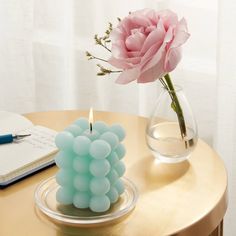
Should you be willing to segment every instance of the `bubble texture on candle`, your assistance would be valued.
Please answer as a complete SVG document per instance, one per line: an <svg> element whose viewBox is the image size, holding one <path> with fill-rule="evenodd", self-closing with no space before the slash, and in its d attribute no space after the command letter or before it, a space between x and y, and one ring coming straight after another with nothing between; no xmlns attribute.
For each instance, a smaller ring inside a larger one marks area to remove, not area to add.
<svg viewBox="0 0 236 236"><path fill-rule="evenodd" d="M68 169L72 167L73 157L73 153L64 151L59 151L55 156L55 161L56 165L60 168Z"/></svg>
<svg viewBox="0 0 236 236"><path fill-rule="evenodd" d="M66 170L62 169L58 171L56 175L56 180L59 185L63 186L67 186L71 185L72 181L73 181L74 173L74 172L69 171L71 170Z"/></svg>
<svg viewBox="0 0 236 236"><path fill-rule="evenodd" d="M96 177L102 177L106 176L109 172L111 167L109 162L106 160L101 160L95 159L91 161L89 168L91 174Z"/></svg>
<svg viewBox="0 0 236 236"><path fill-rule="evenodd" d="M109 143L112 149L115 148L116 148L117 144L118 146L119 141L118 136L113 133L109 131L104 133L100 136L100 140L101 139Z"/></svg>
<svg viewBox="0 0 236 236"><path fill-rule="evenodd" d="M83 173L83 174L88 172L89 170L90 161L90 157L88 156L76 156L73 161L73 167L75 171L79 173Z"/></svg>
<svg viewBox="0 0 236 236"><path fill-rule="evenodd" d="M126 169L124 163L120 161L118 162L117 162L115 166L114 166L117 173L119 177L122 177L124 174Z"/></svg>
<svg viewBox="0 0 236 236"><path fill-rule="evenodd" d="M109 127L104 121L98 121L93 124L93 129L91 134L88 120L85 118L80 118L57 135L55 142L59 149L58 153L55 157L55 161L59 169L56 175L56 181L60 186L56 194L57 201L61 204L72 204L77 208L83 209L88 208L92 211L97 212L105 212L110 208L110 204L113 204L117 202L120 196L125 190L123 182L121 178L125 172L125 166L121 159L123 158L126 152L124 145L120 142L125 138L125 130L119 125L113 125Z"/></svg>
<svg viewBox="0 0 236 236"><path fill-rule="evenodd" d="M89 151L90 155L96 159L104 159L109 155L111 151L111 147L110 146L106 141L102 140L96 140L91 143Z"/></svg>
<svg viewBox="0 0 236 236"><path fill-rule="evenodd" d="M108 178L111 184L113 184L117 181L119 177L117 173L114 169L111 169L111 170L106 177Z"/></svg>
<svg viewBox="0 0 236 236"><path fill-rule="evenodd" d="M90 204L89 206L92 211L97 212L102 212L107 211L110 207L110 201L108 197L104 195L105 196L93 196L91 199Z"/></svg>
<svg viewBox="0 0 236 236"><path fill-rule="evenodd" d="M87 119L85 118L80 118L73 123L77 125L83 130L85 130L89 128L89 123Z"/></svg>
<svg viewBox="0 0 236 236"><path fill-rule="evenodd" d="M91 133L90 129L88 129L84 131L83 134L83 135L87 137L92 141L96 140L100 135L99 132L94 129L93 129Z"/></svg>
<svg viewBox="0 0 236 236"><path fill-rule="evenodd" d="M70 150L72 148L74 137L70 132L64 131L59 133L58 133L55 138L55 143L57 147L61 150Z"/></svg>
<svg viewBox="0 0 236 236"><path fill-rule="evenodd" d="M115 124L111 126L110 129L110 130L116 134L118 136L119 140L119 141L123 141L123 140L125 137L126 136L125 131L122 126L118 124Z"/></svg>
<svg viewBox="0 0 236 236"><path fill-rule="evenodd" d="M73 198L73 203L75 207L83 209L88 208L90 203L90 197L91 197L89 192L76 192L76 193Z"/></svg>
<svg viewBox="0 0 236 236"><path fill-rule="evenodd" d="M87 155L89 152L91 142L90 139L84 136L79 136L77 137L76 137L74 141L73 148L74 152L81 156Z"/></svg>
<svg viewBox="0 0 236 236"><path fill-rule="evenodd" d="M117 152L118 157L120 160L125 156L126 152L125 146L121 143L119 144L118 144L117 148L115 150L116 154Z"/></svg>
<svg viewBox="0 0 236 236"><path fill-rule="evenodd" d="M108 155L107 159L112 166L116 164L119 160L118 156L116 152L111 152L109 156Z"/></svg>
<svg viewBox="0 0 236 236"><path fill-rule="evenodd" d="M74 189L66 187L60 187L57 192L56 194L56 198L58 202L66 205L71 204L72 204L73 200L74 193Z"/></svg>
<svg viewBox="0 0 236 236"><path fill-rule="evenodd" d="M110 200L111 203L115 203L118 199L119 195L117 190L115 189L117 188L111 187L108 193L106 194Z"/></svg>
<svg viewBox="0 0 236 236"><path fill-rule="evenodd" d="M75 137L79 136L83 131L80 127L74 124L73 124L69 126L64 130L68 132L69 132Z"/></svg>
<svg viewBox="0 0 236 236"><path fill-rule="evenodd" d="M105 122L101 121L96 121L93 125L93 129L97 130L100 134L102 134L107 131L109 131L109 129Z"/></svg>
<svg viewBox="0 0 236 236"><path fill-rule="evenodd" d="M116 189L118 193L118 194L122 194L123 193L125 188L124 189L124 185L123 182L119 179L115 182L114 186Z"/></svg>
<svg viewBox="0 0 236 236"><path fill-rule="evenodd" d="M81 175L76 175L74 179L74 186L77 190L82 191L88 191L90 186L90 176L88 175L83 175L79 174Z"/></svg>
<svg viewBox="0 0 236 236"><path fill-rule="evenodd" d="M108 179L104 177L96 177L92 178L92 179L90 183L90 189L93 194L98 195L105 195L110 189L110 183Z"/></svg>

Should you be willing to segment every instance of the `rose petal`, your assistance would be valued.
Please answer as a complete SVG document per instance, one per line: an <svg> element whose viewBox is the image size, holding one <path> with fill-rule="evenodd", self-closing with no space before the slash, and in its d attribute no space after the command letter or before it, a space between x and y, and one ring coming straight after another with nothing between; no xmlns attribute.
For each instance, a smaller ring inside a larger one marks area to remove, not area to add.
<svg viewBox="0 0 236 236"><path fill-rule="evenodd" d="M187 40L190 36L189 32L188 34L187 26L186 22L184 18L183 17L177 26L175 30L175 33L174 38L171 44L171 48L178 47L179 47L187 41Z"/></svg>
<svg viewBox="0 0 236 236"><path fill-rule="evenodd" d="M165 35L164 42L166 43L170 43L172 40L174 35L173 32L173 27L170 26L168 29L168 30ZM170 47L169 45L168 49Z"/></svg>
<svg viewBox="0 0 236 236"><path fill-rule="evenodd" d="M161 20L158 23L158 24L155 30L150 33L146 39L143 46L141 50L141 53L143 53L147 51L151 46L157 43L161 43L159 44L161 45L165 36L165 29Z"/></svg>
<svg viewBox="0 0 236 236"><path fill-rule="evenodd" d="M119 76L116 81L116 83L122 84L126 84L132 81L137 80L140 74L140 72L139 68L131 68L133 69L129 69L122 72Z"/></svg>
<svg viewBox="0 0 236 236"><path fill-rule="evenodd" d="M153 18L155 17L155 10L147 8L143 8L145 9L134 11L136 12L132 12L131 16L142 17L143 17L148 20L149 24L151 22L153 22Z"/></svg>
<svg viewBox="0 0 236 236"><path fill-rule="evenodd" d="M124 34L120 28L118 27L114 29L113 29L110 34L110 37L112 41L116 42L118 40L124 40L125 38Z"/></svg>
<svg viewBox="0 0 236 236"><path fill-rule="evenodd" d="M166 72L169 72L174 70L179 62L180 62L181 58L181 48L179 47L177 48L172 48L168 51L165 59L164 68Z"/></svg>
<svg viewBox="0 0 236 236"><path fill-rule="evenodd" d="M140 51L129 51L131 52L127 52L127 55L129 58L140 57L141 53L140 55Z"/></svg>
<svg viewBox="0 0 236 236"><path fill-rule="evenodd" d="M159 49L156 54L152 57L150 59L141 69L141 75L138 80L138 83L145 83L154 81L159 78L163 76L166 72L164 69L164 63L166 51L165 50L165 45L163 44Z"/></svg>
<svg viewBox="0 0 236 236"><path fill-rule="evenodd" d="M148 62L145 64L142 63L141 73L143 73L143 72L148 70L155 66L159 63L159 61L163 64L162 69L163 71L164 69L164 59L166 55L165 47L166 45L167 44L163 43L154 56L149 58ZM159 73L160 72L156 73L159 74Z"/></svg>
<svg viewBox="0 0 236 236"><path fill-rule="evenodd" d="M133 23L130 18L126 17L123 21L122 26L121 24L121 28L122 32L125 32L126 36L130 35L131 28L132 30L135 26Z"/></svg>
<svg viewBox="0 0 236 236"><path fill-rule="evenodd" d="M141 49L144 42L146 38L146 37L143 33L139 32L135 32L137 33L131 35L126 39L125 44L128 50L133 51L139 51Z"/></svg>
<svg viewBox="0 0 236 236"><path fill-rule="evenodd" d="M124 60L118 59L114 57L111 57L108 61L109 64L117 68L122 69L133 68Z"/></svg>
<svg viewBox="0 0 236 236"><path fill-rule="evenodd" d="M159 16L161 20L162 18L164 26L166 30L170 27L168 26L173 26L178 24L178 19L177 15L173 12L169 10L164 10L157 13Z"/></svg>
<svg viewBox="0 0 236 236"><path fill-rule="evenodd" d="M162 77L167 73L163 72L163 59L161 59L156 65L148 70L147 70L141 74L142 75L138 78L137 82L140 83L145 83L152 82Z"/></svg>
<svg viewBox="0 0 236 236"><path fill-rule="evenodd" d="M149 26L151 23L151 22L148 17L147 17L143 15L139 15L137 16L133 16L132 18L132 22L136 24L137 27L138 25L138 28L142 27L146 27L145 28Z"/></svg>
<svg viewBox="0 0 236 236"><path fill-rule="evenodd" d="M162 44L161 43L157 43L153 45L152 45L144 55L145 56L141 57L141 63L140 63L142 67L145 65L146 65L146 63L150 61L157 52Z"/></svg>
<svg viewBox="0 0 236 236"><path fill-rule="evenodd" d="M141 10L140 10L133 12L126 17L119 23L118 28L120 28L122 32L126 34L126 36L130 35L132 29L143 27L146 27L151 24L151 21L149 17L146 16L152 13L150 12L154 12L153 10L149 9L143 9Z"/></svg>
<svg viewBox="0 0 236 236"><path fill-rule="evenodd" d="M157 16L155 11L153 9L149 9L149 11L147 10L146 14L145 12L146 17L148 17L150 21L151 21L153 25L157 25L159 18L159 16Z"/></svg>
<svg viewBox="0 0 236 236"><path fill-rule="evenodd" d="M156 29L156 25L151 25L145 28L145 33L148 35L153 31Z"/></svg>
<svg viewBox="0 0 236 236"><path fill-rule="evenodd" d="M141 57L131 57L133 58L129 58L125 59L126 62L134 65L139 64L141 60Z"/></svg>
<svg viewBox="0 0 236 236"><path fill-rule="evenodd" d="M127 52L126 47L124 43L125 42L121 40L117 40L116 43L113 43L112 46L111 50L113 57L118 58L126 58L127 56Z"/></svg>
<svg viewBox="0 0 236 236"><path fill-rule="evenodd" d="M135 65L140 63L141 58L139 57L130 58L122 59L118 59L114 57L111 57L108 61L108 63L117 68L122 69L129 69L134 67Z"/></svg>

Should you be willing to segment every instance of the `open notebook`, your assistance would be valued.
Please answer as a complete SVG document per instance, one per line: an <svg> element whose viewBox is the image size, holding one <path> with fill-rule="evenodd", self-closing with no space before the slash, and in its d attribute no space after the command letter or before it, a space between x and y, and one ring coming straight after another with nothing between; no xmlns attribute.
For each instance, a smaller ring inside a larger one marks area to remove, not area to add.
<svg viewBox="0 0 236 236"><path fill-rule="evenodd" d="M54 154L57 150L54 141L57 132L48 128L41 126L35 125L25 117L17 114L4 111L0 111L0 135L12 133L13 134L30 134L32 135L16 142L5 144L0 144L0 187L4 187L28 175L33 173L54 163Z"/></svg>

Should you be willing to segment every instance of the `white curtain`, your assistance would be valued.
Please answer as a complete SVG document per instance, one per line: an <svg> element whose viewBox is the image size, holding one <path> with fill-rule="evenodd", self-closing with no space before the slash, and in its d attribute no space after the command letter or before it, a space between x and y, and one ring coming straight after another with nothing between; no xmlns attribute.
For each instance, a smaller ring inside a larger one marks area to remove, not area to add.
<svg viewBox="0 0 236 236"><path fill-rule="evenodd" d="M233 25L236 20L236 2L231 0L223 0L219 2L219 11L218 40L218 47L217 88L217 93L215 97L217 105L217 111L214 137L214 147L223 158L226 164L228 172L229 194L229 208L226 219L226 235L236 235L236 227L235 223L236 209L236 140L236 63L235 59L236 51L236 29Z"/></svg>
<svg viewBox="0 0 236 236"><path fill-rule="evenodd" d="M92 0L88 1L76 0L0 0L0 109L22 113L38 111L65 109L87 109L92 106L97 110L124 112L147 116L158 94L159 88L158 82L142 85L134 83L126 85L118 85L114 83L115 75L107 78L97 78L96 73L97 69L95 63L87 60L84 52L88 50L100 56L107 56L104 52L94 46L93 37L95 33L103 34L108 22L116 22L116 17L123 17L130 11L148 7L158 9L169 8L177 12L180 17L184 16L187 20L191 37L184 46L183 58L177 69L171 74L174 82L183 86L197 118L200 137L214 147L225 161L229 176L229 197L230 203L225 222L225 235L236 235L236 225L232 222L236 215L234 200L236 196L236 179L234 173L236 169L236 162L234 158L236 150L236 75L234 55L236 55L236 29L234 25L235 20L236 4L233 0L207 0L129 0L112 1L108 0Z"/></svg>

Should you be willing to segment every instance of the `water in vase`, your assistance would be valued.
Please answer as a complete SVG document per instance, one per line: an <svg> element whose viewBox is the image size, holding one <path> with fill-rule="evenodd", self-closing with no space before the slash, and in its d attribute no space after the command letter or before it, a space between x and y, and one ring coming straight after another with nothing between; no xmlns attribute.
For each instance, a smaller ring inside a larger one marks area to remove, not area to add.
<svg viewBox="0 0 236 236"><path fill-rule="evenodd" d="M147 130L147 143L149 147L152 151L154 155L160 159L165 159L168 163L168 159L172 163L171 158L176 160L172 162L176 162L183 160L181 159L186 159L193 150L195 146L197 141L195 132L190 128L186 127L187 133L186 131L187 136L183 139L181 136L179 125L177 122L164 122L154 125Z"/></svg>

